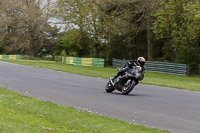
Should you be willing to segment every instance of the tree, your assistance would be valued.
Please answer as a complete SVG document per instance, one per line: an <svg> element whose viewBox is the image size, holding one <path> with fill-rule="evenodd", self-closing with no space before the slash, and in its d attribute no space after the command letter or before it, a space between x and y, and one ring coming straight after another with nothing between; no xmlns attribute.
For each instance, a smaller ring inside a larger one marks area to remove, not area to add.
<svg viewBox="0 0 200 133"><path fill-rule="evenodd" d="M155 15L156 19L153 26L154 32L158 40L159 39L164 38L172 41L176 48L182 47L195 46L199 39L199 35L200 31L199 26L200 25L199 20L200 18L198 14L200 10L199 6L200 2L188 0L177 1L175 0L169 0L166 2L161 2L160 4L160 8Z"/></svg>
<svg viewBox="0 0 200 133"><path fill-rule="evenodd" d="M96 57L113 58L118 52L117 56L122 58L129 59L137 58L139 56L149 57L147 58L152 61L154 52L153 47L153 33L151 28L153 20L152 14L157 7L156 0L125 0L127 1L121 0L107 0L103 1L97 0L89 0L85 1L73 0L58 0L54 8L54 15L66 25L66 30L73 29L78 29L81 36L85 35L92 40L93 44L88 45L83 43L84 39L78 43L82 47L89 47L87 53L90 53L90 56ZM123 48L123 52L118 48Z"/></svg>
<svg viewBox="0 0 200 133"><path fill-rule="evenodd" d="M55 16L65 24L66 28L66 30L77 29L78 29L79 33L79 35L77 39L77 40L81 40L77 42L80 48L84 50L84 53L80 56L91 56L100 57L100 53L104 50L105 35L102 33L104 33L103 29L104 29L103 19L101 11L99 9L98 5L100 1L94 0L81 1L77 0L58 0L54 8L54 12ZM86 42L87 38L88 40L90 38L90 42ZM89 43L92 41L94 43Z"/></svg>
<svg viewBox="0 0 200 133"><path fill-rule="evenodd" d="M140 6L144 7L142 9L143 11L145 22L147 34L147 46L148 60L153 60L154 58L154 54L153 56L154 50L155 45L154 47L153 45L153 33L152 26L153 22L154 18L153 20L153 15L151 14L154 14L156 8L157 10L158 6L158 3L157 5L158 0L151 0L145 1L147 0L143 0L141 1L142 5Z"/></svg>
<svg viewBox="0 0 200 133"><path fill-rule="evenodd" d="M89 49L92 49L87 47L82 48L80 45L79 46L81 40L81 43L87 43L86 47L89 44L91 44L91 39L86 36L85 35L83 40L82 36L83 37L81 34L80 36L80 31L77 29L73 29L71 30L70 30L66 32L61 33L59 42L56 46L56 51L55 51L57 55L61 55L61 54L63 50L65 51L67 56L83 56L83 55L88 57L90 53ZM89 51L89 54L88 52L86 53L85 51Z"/></svg>
<svg viewBox="0 0 200 133"><path fill-rule="evenodd" d="M157 5L155 0L147 0L149 1L143 0L130 0L126 1L121 0L117 0L113 1L107 1L105 5L104 6L104 12L110 16L112 20L111 21L112 33L117 35L117 34L125 37L124 40L127 43L125 44L121 42L123 45L127 45L127 51L130 55L129 58L135 58L138 56L147 56L149 60L153 59L153 33L151 28L153 19L152 14ZM137 51L142 51L139 53L144 53L142 54L138 54L139 52Z"/></svg>
<svg viewBox="0 0 200 133"><path fill-rule="evenodd" d="M192 68L197 68L197 64L200 63L199 60L200 56L197 56L192 53L198 52L200 47L199 44L200 36L199 38L200 30L200 15L199 17L200 9L200 2L195 0L184 0L180 1L174 0L167 0L169 1L164 1L160 2L160 7L157 11L155 15L155 20L153 25L153 29L157 39L165 39L167 42L164 48L165 48L165 55L171 55L167 57L169 57L175 61L182 62L180 63L196 64L196 66ZM194 61L189 63L188 59L189 58ZM186 59L186 56L190 56L193 58L187 57Z"/></svg>
<svg viewBox="0 0 200 133"><path fill-rule="evenodd" d="M0 23L1 29L0 33L6 49L6 53L19 54L28 54L34 57L43 55L43 51L52 53L53 48L56 43L56 32L58 31L56 27L53 27L49 25L48 20L44 13L41 9L40 2L40 0L2 0L1 7L1 11L2 13L0 17L1 18Z"/></svg>

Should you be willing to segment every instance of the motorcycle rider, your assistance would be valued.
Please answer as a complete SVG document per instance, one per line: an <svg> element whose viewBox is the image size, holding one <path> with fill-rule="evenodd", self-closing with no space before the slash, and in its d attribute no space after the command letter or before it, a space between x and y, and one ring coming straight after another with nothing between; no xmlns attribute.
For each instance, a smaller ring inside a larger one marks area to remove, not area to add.
<svg viewBox="0 0 200 133"><path fill-rule="evenodd" d="M144 73L145 69L144 66L146 61L144 57L138 57L138 59L136 60L131 60L126 63L125 64L123 68L119 70L117 74L115 76L110 78L110 80L113 86L114 85L116 84L114 82L117 77L123 75L127 69L132 68L132 66L140 66L142 69L142 79L141 79L142 81L144 77Z"/></svg>

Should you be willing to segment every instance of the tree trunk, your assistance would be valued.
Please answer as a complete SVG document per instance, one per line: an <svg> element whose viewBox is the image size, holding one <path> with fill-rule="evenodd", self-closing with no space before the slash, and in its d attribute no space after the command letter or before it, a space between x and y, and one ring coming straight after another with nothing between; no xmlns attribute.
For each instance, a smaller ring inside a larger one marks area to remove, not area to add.
<svg viewBox="0 0 200 133"><path fill-rule="evenodd" d="M147 20L147 47L148 59L149 61L153 60L153 33L151 29L150 30L152 23L150 16Z"/></svg>
<svg viewBox="0 0 200 133"><path fill-rule="evenodd" d="M98 58L99 58L100 53L99 44L97 42L95 45L96 54L95 52L95 57Z"/></svg>

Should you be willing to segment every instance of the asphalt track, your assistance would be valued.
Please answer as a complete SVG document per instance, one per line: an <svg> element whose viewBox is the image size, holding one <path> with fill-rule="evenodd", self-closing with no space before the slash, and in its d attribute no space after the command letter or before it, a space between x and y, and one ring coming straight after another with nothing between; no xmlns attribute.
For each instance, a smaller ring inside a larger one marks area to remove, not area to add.
<svg viewBox="0 0 200 133"><path fill-rule="evenodd" d="M13 90L22 94L27 95L42 100L50 101L58 104L70 106L82 110L88 110L94 113L124 120L137 124L158 128L180 133L200 133L200 93L196 92L156 86L139 84L129 95L125 96L116 91L113 93L106 93L104 89L107 79L89 77L44 69L35 67L13 64L4 62L0 62L0 86Z"/></svg>

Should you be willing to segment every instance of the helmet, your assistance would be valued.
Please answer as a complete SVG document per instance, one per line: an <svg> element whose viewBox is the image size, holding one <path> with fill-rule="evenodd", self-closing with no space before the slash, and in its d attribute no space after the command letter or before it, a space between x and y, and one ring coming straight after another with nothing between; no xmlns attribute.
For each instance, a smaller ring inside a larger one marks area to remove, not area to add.
<svg viewBox="0 0 200 133"><path fill-rule="evenodd" d="M142 68L144 66L146 61L144 57L138 57L137 61L138 61L139 64Z"/></svg>

